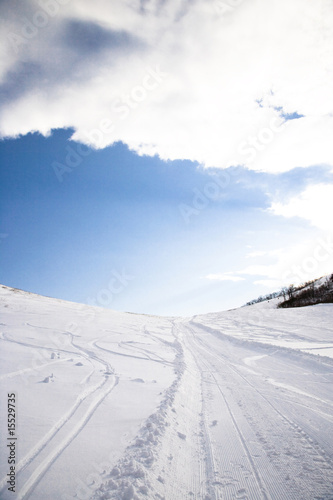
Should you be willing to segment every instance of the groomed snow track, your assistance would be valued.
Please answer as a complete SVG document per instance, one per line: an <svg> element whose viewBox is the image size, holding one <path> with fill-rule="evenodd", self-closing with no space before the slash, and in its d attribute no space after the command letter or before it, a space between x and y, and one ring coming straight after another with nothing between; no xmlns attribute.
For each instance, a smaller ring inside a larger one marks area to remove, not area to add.
<svg viewBox="0 0 333 500"><path fill-rule="evenodd" d="M187 500L333 500L333 398L332 393L333 359L328 356L332 348L333 306L316 306L288 312L278 310L271 304L186 319L162 318L89 309L94 320L87 322L87 309L72 304L4 289L2 301L5 305L0 338L2 356L0 377L2 422L6 421L5 394L14 391L17 395L18 442L16 467L17 489L15 496L6 489L6 454L1 457L1 499L39 500L102 499L132 500L145 499ZM76 328L67 327L74 322Z"/></svg>

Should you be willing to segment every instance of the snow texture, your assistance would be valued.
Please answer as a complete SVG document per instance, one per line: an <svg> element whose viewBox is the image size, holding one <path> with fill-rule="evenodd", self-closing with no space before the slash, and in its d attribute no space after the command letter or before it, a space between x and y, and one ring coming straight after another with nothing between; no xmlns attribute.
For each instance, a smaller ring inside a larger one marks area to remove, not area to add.
<svg viewBox="0 0 333 500"><path fill-rule="evenodd" d="M44 297L0 286L1 323L0 328L0 380L1 422L0 499L66 500L71 499L157 499L174 500L197 499L329 500L333 498L333 400L331 386L333 375L333 304L327 304L291 309L277 309L278 299L224 312L196 316L192 318L170 318L115 312ZM17 434L16 495L6 489L8 466L6 449L7 393L17 393Z"/></svg>

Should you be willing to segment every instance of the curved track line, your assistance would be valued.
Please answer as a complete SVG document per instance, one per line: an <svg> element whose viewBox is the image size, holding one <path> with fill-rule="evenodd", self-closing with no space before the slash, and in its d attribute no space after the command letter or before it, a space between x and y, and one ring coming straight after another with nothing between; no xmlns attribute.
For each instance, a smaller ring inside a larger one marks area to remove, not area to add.
<svg viewBox="0 0 333 500"><path fill-rule="evenodd" d="M108 381L104 379L101 383L85 391L83 391L69 411L64 415L60 419L50 430L16 466L16 473L22 472L38 455L50 442L53 438L68 421L72 418L76 411L85 399L102 387L102 386ZM0 485L0 492L6 484L7 476L1 480Z"/></svg>
<svg viewBox="0 0 333 500"><path fill-rule="evenodd" d="M83 391L74 404L70 409L33 448L17 465L16 472L18 474L24 470L39 454L51 441L56 435L73 417L76 411L85 400L100 389L111 379L105 374L101 382ZM73 336L70 332L66 332L71 338L71 345L80 352L65 351L68 353L82 357L92 363L91 358L106 367L109 373L113 371L112 367L106 361L102 360L95 355L78 346L73 343ZM3 478L0 482L0 491L5 487L7 478ZM22 343L24 345L30 347L38 349L43 347ZM22 344L13 340L6 339L7 341ZM112 387L108 392L112 389L115 384L115 382ZM116 377L116 383L119 381ZM89 377L93 374L90 372ZM47 348L45 349L49 350L51 349Z"/></svg>
<svg viewBox="0 0 333 500"><path fill-rule="evenodd" d="M86 425L99 406L112 390L117 385L118 381L117 377L113 376L113 380L111 386L102 392L91 404L84 416L77 423L74 428L35 470L23 487L18 493L17 500L22 500L28 496L38 484L40 480L50 467L61 454L70 444L82 430Z"/></svg>

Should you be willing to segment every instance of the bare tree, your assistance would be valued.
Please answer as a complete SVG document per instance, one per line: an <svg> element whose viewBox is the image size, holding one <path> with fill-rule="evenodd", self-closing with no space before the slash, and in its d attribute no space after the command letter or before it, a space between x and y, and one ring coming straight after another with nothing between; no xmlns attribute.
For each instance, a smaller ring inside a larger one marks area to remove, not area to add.
<svg viewBox="0 0 333 500"><path fill-rule="evenodd" d="M290 300L294 297L293 296L295 289L294 285L293 284L289 286L287 290L289 300Z"/></svg>

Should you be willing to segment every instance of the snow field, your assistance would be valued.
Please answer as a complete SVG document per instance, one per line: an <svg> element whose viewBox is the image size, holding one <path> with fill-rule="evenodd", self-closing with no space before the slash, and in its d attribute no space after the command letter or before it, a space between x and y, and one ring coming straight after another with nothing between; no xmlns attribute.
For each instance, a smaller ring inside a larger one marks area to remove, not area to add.
<svg viewBox="0 0 333 500"><path fill-rule="evenodd" d="M0 291L0 302L3 306L1 332L1 398L2 436L6 435L5 403L8 390L17 394L18 405L17 410L18 439L17 454L17 498L39 498L43 499L90 498L102 482L101 471L117 462L138 432L142 424L161 402L165 390L170 387L175 377L173 365L175 354L171 320L144 316L111 312L33 295L3 287ZM10 498L11 492L6 492L7 463L5 454L0 455L1 498Z"/></svg>
<svg viewBox="0 0 333 500"><path fill-rule="evenodd" d="M296 367L283 350L284 369L292 368L294 383L300 375L300 380L313 379L317 382L314 386L325 394L327 401L321 399L319 403L309 400L309 395L297 394L288 392L286 401L282 395L282 402L276 398L276 387L272 388L264 374L243 368L242 362L252 358L259 364L261 359L270 360L269 370L278 369L280 378L283 373L280 359L275 365L276 352L272 351L270 357L261 355L249 357L249 351L232 338L228 341L225 336L213 336L214 342L205 327L193 329L191 324L190 333L195 350L200 349L204 384L206 377L207 390L204 399L207 406L205 414L212 412L211 441L213 454L217 463L216 469L220 475L223 470L228 473L212 482L215 487L215 498L270 498L274 499L307 498L331 498L332 490L332 439L328 440L333 430L330 419L329 426L326 415L332 415L332 397L328 395L328 381L332 373L332 365L324 366L321 359L315 360L311 359L313 372L305 371L310 361L302 363L302 354ZM317 378L314 367L316 361L320 379L326 374L329 378L321 383ZM325 413L316 411L316 404L325 404ZM302 418L300 420L298 406L302 404ZM319 427L320 441L314 438ZM223 451L227 460L223 463ZM327 439L325 449L321 446ZM220 414L220 419L215 415Z"/></svg>
<svg viewBox="0 0 333 500"><path fill-rule="evenodd" d="M333 500L333 398L331 389L333 378L333 306L328 304L296 309L276 309L277 299L236 310L181 319L122 313L79 305L0 287L0 400L1 436L6 436L6 399L8 391L17 393L17 498L23 500L67 500L106 499L129 500L154 499L177 500L193 499L198 500ZM6 489L7 456L0 453L0 495L3 500L14 498ZM6 441L1 437L2 451Z"/></svg>

